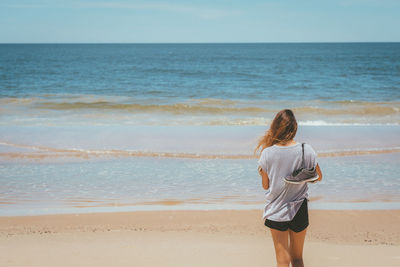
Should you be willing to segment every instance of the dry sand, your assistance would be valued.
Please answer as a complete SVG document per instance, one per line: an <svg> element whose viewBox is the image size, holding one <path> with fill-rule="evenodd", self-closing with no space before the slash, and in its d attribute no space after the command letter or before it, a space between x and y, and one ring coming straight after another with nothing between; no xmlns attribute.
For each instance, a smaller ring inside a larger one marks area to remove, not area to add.
<svg viewBox="0 0 400 267"><path fill-rule="evenodd" d="M234 211L177 211L75 214L13 217L0 217L0 266L178 266L276 266L273 245L269 232L262 224L261 211L256 210ZM400 266L400 210L384 211L332 211L310 210L310 225L306 239L304 255L306 266Z"/></svg>

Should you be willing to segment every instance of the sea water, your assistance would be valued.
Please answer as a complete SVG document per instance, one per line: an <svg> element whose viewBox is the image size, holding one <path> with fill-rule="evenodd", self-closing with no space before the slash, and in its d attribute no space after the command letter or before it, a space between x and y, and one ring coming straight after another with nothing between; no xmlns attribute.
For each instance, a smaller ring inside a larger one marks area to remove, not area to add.
<svg viewBox="0 0 400 267"><path fill-rule="evenodd" d="M324 182L310 185L310 206L316 208L399 208L400 178L397 169L400 159L400 43L340 43L334 44L70 44L0 45L0 215L15 215L72 212L164 209L262 208L264 192L256 168L256 158L253 151L259 137L266 131L276 112L284 108L292 108L300 126L295 140L311 144L318 154L318 161L324 174Z"/></svg>

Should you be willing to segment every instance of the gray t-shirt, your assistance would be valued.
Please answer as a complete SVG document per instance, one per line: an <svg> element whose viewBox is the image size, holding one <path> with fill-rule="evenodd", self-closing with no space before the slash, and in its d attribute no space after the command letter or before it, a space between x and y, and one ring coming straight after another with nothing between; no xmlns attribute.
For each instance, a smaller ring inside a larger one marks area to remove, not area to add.
<svg viewBox="0 0 400 267"><path fill-rule="evenodd" d="M301 168L302 156L302 148L301 143L297 143L290 146L279 146L275 145L265 148L262 152L258 164L268 175L269 179L269 188L266 192L265 197L266 203L263 215L263 220L268 219L274 221L291 221L299 209L304 199L308 197L308 187L307 183L301 184L289 184L284 182L284 178L289 175L295 170ZM317 163L316 159L317 155L311 146L305 143L304 148L304 161L306 168L310 168L315 167Z"/></svg>

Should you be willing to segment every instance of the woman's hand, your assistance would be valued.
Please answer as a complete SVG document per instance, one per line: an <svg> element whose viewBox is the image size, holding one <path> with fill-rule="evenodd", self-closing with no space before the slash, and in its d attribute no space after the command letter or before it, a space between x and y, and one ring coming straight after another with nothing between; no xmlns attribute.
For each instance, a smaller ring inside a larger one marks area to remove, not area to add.
<svg viewBox="0 0 400 267"><path fill-rule="evenodd" d="M262 178L262 187L266 190L268 190L269 186L269 178L267 173L259 166L258 169L258 171L260 175Z"/></svg>
<svg viewBox="0 0 400 267"><path fill-rule="evenodd" d="M318 175L318 179L314 181L310 181L309 183L316 183L322 180L322 173L318 164L316 166L316 171Z"/></svg>
<svg viewBox="0 0 400 267"><path fill-rule="evenodd" d="M323 176L321 170L319 166L319 164L316 165L316 170L319 177L317 181L321 181Z"/></svg>

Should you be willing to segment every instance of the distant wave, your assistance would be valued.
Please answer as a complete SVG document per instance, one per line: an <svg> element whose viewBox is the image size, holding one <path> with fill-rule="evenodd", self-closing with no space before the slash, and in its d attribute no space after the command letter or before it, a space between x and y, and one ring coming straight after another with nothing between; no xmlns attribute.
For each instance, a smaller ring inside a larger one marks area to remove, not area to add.
<svg viewBox="0 0 400 267"><path fill-rule="evenodd" d="M362 104L355 104L351 106L339 107L335 108L315 107L303 107L293 108L294 112L297 113L317 114L326 115L382 115L386 115L399 114L400 112L399 103L395 106L390 106L386 103L382 104L374 103L375 104L367 103Z"/></svg>
<svg viewBox="0 0 400 267"><path fill-rule="evenodd" d="M103 102L83 103L85 102L61 103L47 102L41 103L36 106L37 108L59 110L93 109L110 110L121 110L135 112L166 112L174 114L237 114L235 113L243 114L256 114L274 111L258 107L221 107L180 103L172 104L162 104L158 105L154 104L141 104L131 103L133 104L116 103L101 101Z"/></svg>
<svg viewBox="0 0 400 267"><path fill-rule="evenodd" d="M295 101L249 100L206 98L200 98L172 100L167 98L139 99L126 96L70 95L58 95L51 94L45 95L21 98L0 97L0 115L4 115L0 121L2 125L61 125L83 124L88 125L128 124L145 125L177 125L248 126L265 125L270 123L276 113L283 108L291 108L295 113L300 125L323 126L337 126L400 125L400 101L387 102L345 101L325 101L319 100L307 101L303 100Z"/></svg>
<svg viewBox="0 0 400 267"><path fill-rule="evenodd" d="M400 114L400 101L388 102L337 101L323 101L319 100L309 101L281 101L239 100L205 98L201 99L189 99L171 103L164 99L156 99L140 100L132 98L123 97L91 96L83 95L81 96L59 96L58 98L54 96L43 98L38 97L24 98L0 98L0 102L5 110L8 104L15 104L35 109L60 110L82 110L86 109L104 111L110 110L130 112L142 112L147 113L158 112L174 114L236 114L261 115L267 113L273 113L279 111L283 106L291 108L298 114L302 115L305 114L330 116L345 115L363 115L367 116L396 115Z"/></svg>
<svg viewBox="0 0 400 267"><path fill-rule="evenodd" d="M280 111L278 109L268 108L260 106L250 106L250 103L246 103L246 106L235 106L233 103L228 106L222 101L201 101L197 104L184 103L164 104L148 104L126 103L118 103L103 101L89 103L81 102L62 103L52 102L45 102L37 104L36 107L44 109L65 110L87 109L118 110L137 112L166 112L174 114L197 114L201 113L206 114L262 114ZM336 115L387 115L400 114L400 103L380 103L365 103L361 104L355 104L351 106L329 108L322 105L315 107L306 106L304 107L295 107L291 109L297 114L316 114L333 116Z"/></svg>
<svg viewBox="0 0 400 267"><path fill-rule="evenodd" d="M8 142L0 141L0 145L10 146L20 148L25 148L35 150L30 152L0 152L0 157L10 159L33 159L38 160L43 159L66 158L71 158L69 157L87 159L99 157L140 157L163 158L179 158L202 159L254 159L258 157L250 154L205 154L201 153L173 152L162 152L140 151L113 149L104 150L86 149L80 149L76 148L64 149L42 146L38 146L12 143ZM377 154L395 153L400 152L400 147L392 147L390 148L378 148L356 149L347 149L332 151L318 151L318 157L332 157L355 156Z"/></svg>
<svg viewBox="0 0 400 267"><path fill-rule="evenodd" d="M207 121L199 121L193 122L193 124L204 125L219 126L217 125L230 126L263 126L270 123L273 119L268 119L261 117L254 117L256 118L249 117L251 118L239 119L219 119ZM366 123L367 122L359 122L356 120L353 122L349 121L345 122L332 122L321 120L308 120L306 121L298 121L298 124L302 126L395 126L400 125L400 123L396 122L386 122L378 121Z"/></svg>

